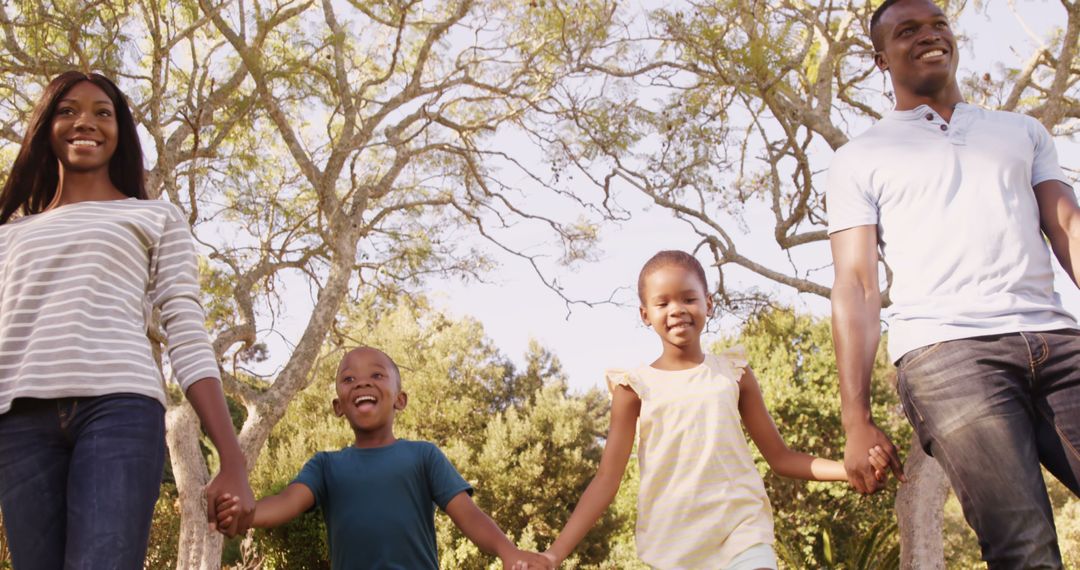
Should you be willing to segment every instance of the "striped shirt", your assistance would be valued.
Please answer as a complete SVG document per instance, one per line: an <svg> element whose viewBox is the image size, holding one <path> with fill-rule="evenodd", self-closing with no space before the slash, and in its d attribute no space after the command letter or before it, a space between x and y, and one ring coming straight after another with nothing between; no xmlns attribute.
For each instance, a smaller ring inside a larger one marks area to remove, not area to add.
<svg viewBox="0 0 1080 570"><path fill-rule="evenodd" d="M164 382L153 356L146 325L153 309L159 307L172 370L183 390L202 378L221 378L205 327L194 244L187 222L177 207L163 200L80 201L0 225L0 414L7 411L16 397L49 398L97 396L118 393L132 393L153 397L165 404Z"/></svg>
<svg viewBox="0 0 1080 570"><path fill-rule="evenodd" d="M747 364L744 349L734 348L721 355L706 355L703 364L687 370L663 371L645 365L632 370L607 370L606 377L610 390L621 384L633 390L642 402L638 422L640 480L635 542L639 558L650 566L665 570L725 569L735 557L754 545L774 543L772 513L762 479L754 464L740 423L738 383Z"/></svg>

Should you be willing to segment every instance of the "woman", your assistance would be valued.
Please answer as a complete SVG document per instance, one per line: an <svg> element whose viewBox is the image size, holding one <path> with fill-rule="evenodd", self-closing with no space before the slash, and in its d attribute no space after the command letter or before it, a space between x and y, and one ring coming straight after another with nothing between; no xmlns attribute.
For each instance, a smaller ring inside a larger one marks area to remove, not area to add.
<svg viewBox="0 0 1080 570"><path fill-rule="evenodd" d="M246 499L248 514L254 502L241 453L224 400L215 357L203 324L193 240L183 215L169 202L147 199L141 151L136 128L124 96L110 80L98 74L67 72L55 78L45 89L33 113L23 143L0 194L0 504L15 569L97 568L142 568L164 461L164 384L147 337L147 316L157 308L165 331L172 370L221 457L221 470L206 490L212 501L221 492L238 493Z"/></svg>

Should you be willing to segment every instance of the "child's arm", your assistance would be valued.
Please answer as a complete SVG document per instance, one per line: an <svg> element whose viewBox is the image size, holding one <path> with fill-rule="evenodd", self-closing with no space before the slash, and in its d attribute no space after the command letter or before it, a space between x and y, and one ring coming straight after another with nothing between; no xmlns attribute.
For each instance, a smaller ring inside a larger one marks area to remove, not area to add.
<svg viewBox="0 0 1080 570"><path fill-rule="evenodd" d="M617 386L614 390L609 431L602 457L596 474L585 491L561 533L545 553L556 566L569 555L610 505L619 489L634 442L637 421L640 411L641 401L632 390L624 386Z"/></svg>
<svg viewBox="0 0 1080 570"><path fill-rule="evenodd" d="M291 483L280 493L262 498L256 502L254 516L251 527L260 528L271 528L279 526L288 522L310 509L315 503L315 497L311 490L305 485L301 483ZM232 520L239 512L239 499L225 494L219 500L217 506L217 516L218 526L226 528L231 524Z"/></svg>
<svg viewBox="0 0 1080 570"><path fill-rule="evenodd" d="M481 551L498 556L507 569L519 561L529 562L533 566L548 567L548 562L542 556L521 551L511 542L497 524L474 503L468 493L460 492L446 506L445 512L468 539L474 543Z"/></svg>
<svg viewBox="0 0 1080 570"><path fill-rule="evenodd" d="M819 458L789 449L783 440L765 405L760 388L752 371L747 367L739 383L739 409L742 420L754 442L774 472L783 477L808 480L829 481L848 481L847 474L842 464L836 461Z"/></svg>

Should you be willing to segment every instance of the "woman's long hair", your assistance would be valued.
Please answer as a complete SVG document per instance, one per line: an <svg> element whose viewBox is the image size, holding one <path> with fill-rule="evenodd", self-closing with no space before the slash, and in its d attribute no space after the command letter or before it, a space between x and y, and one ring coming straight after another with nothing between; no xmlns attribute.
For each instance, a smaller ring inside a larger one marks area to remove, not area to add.
<svg viewBox="0 0 1080 570"><path fill-rule="evenodd" d="M17 211L24 215L39 213L51 204L55 196L59 179L58 160L50 144L51 125L59 100L76 84L87 80L104 91L114 106L118 129L117 147L108 165L111 183L125 195L140 199L146 199L143 158L135 123L125 97L111 80L99 74L68 71L56 77L48 84L34 108L18 154L0 193L0 224L6 223Z"/></svg>

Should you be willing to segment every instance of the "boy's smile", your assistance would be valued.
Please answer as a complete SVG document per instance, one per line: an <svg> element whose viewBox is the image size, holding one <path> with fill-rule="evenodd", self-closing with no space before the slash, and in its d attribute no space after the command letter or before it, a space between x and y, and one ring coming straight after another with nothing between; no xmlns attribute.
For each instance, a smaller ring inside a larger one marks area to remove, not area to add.
<svg viewBox="0 0 1080 570"><path fill-rule="evenodd" d="M359 411L366 412L374 411L378 402L378 397L373 394L364 394L357 396L354 403Z"/></svg>
<svg viewBox="0 0 1080 570"><path fill-rule="evenodd" d="M397 369L389 357L376 349L364 347L352 350L344 356L340 364L335 383L337 396L332 403L336 415L346 417L356 435L356 446L361 447L375 447L393 442L393 420L397 411L404 409L407 403L407 395L402 391Z"/></svg>

